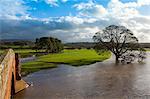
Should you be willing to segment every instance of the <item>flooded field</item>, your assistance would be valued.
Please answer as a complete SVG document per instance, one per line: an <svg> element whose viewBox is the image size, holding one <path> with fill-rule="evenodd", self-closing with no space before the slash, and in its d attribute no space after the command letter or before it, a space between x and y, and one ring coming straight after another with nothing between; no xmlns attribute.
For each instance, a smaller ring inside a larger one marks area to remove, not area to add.
<svg viewBox="0 0 150 99"><path fill-rule="evenodd" d="M60 64L58 68L38 71L40 72L32 73L23 79L32 84L31 85L30 87L18 93L14 96L14 99L150 99L150 53L148 53L148 57L146 60L145 64L139 64L137 63L128 65L124 65L116 66L114 63L114 57L105 61L106 62L101 62L90 65L78 67L74 67L66 65L61 65Z"/></svg>

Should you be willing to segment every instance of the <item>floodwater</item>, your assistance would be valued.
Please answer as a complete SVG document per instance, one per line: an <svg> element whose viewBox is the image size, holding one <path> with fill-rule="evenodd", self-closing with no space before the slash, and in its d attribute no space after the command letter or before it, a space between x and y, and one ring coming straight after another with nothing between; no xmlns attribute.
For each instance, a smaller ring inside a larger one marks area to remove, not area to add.
<svg viewBox="0 0 150 99"><path fill-rule="evenodd" d="M57 68L45 70L42 70L38 72L33 73L24 78L27 82L31 83L34 85L18 93L14 96L14 99L150 99L150 53L148 53L148 57L144 64L138 64L138 63L127 65L116 66L114 63L114 57L103 62L100 62L90 65L78 67L74 67L66 65L61 65Z"/></svg>
<svg viewBox="0 0 150 99"><path fill-rule="evenodd" d="M33 56L24 58L21 58L20 61L22 63L28 62L36 60L36 58L33 54Z"/></svg>

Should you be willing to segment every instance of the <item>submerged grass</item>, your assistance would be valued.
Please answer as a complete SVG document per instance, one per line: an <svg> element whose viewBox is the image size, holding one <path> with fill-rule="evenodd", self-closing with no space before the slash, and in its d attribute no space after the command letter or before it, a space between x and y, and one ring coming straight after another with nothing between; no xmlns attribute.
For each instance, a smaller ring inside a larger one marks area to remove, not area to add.
<svg viewBox="0 0 150 99"><path fill-rule="evenodd" d="M37 61L33 61L31 62L23 63L21 68L21 72L23 76L28 74L34 72L44 69L57 67L57 65L52 63L46 63Z"/></svg>
<svg viewBox="0 0 150 99"><path fill-rule="evenodd" d="M102 61L110 57L110 52L105 52L100 55L99 55L94 51L96 50L91 50L83 49L79 50L77 49L75 50L64 50L64 52L56 54L50 54L43 56L39 57L39 60L43 62L55 63L59 64L59 63L74 65L76 66L88 64L98 61Z"/></svg>
<svg viewBox="0 0 150 99"><path fill-rule="evenodd" d="M99 55L94 51L96 50L90 49L91 50L87 49L75 49L73 50L63 50L63 52L55 54L49 54L41 56L38 56L37 60L29 62L24 63L20 64L22 65L22 74L25 75L26 75L33 72L38 71L42 69L52 68L57 67L57 64L68 64L74 66L79 66L91 64L96 62L100 62L104 60L109 58L111 55L111 53L107 51L102 53ZM21 58L28 57L33 56L31 55L37 54L35 50L29 49L15 49L15 53L19 53L19 54ZM3 53L3 50L0 50L0 53ZM43 52L42 50L41 52Z"/></svg>
<svg viewBox="0 0 150 99"><path fill-rule="evenodd" d="M38 57L38 59L34 61L25 63L22 64L22 72L25 74L32 72L37 71L42 69L51 68L57 67L57 64L68 64L73 66L77 66L86 65L97 62L101 62L102 61L109 58L111 55L111 53L107 51L102 53L99 55L94 51L96 50L80 49L81 50L76 49L74 50L64 50L63 52L55 54L50 54Z"/></svg>

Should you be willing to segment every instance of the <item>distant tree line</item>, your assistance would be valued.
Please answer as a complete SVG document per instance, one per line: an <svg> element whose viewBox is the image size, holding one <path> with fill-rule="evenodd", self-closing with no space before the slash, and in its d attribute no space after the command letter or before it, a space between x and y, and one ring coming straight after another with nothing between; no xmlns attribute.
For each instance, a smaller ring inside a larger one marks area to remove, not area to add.
<svg viewBox="0 0 150 99"><path fill-rule="evenodd" d="M84 48L89 49L94 48L94 47L96 43L92 42L76 42L72 43L67 43L63 45L66 46L66 49L80 49Z"/></svg>
<svg viewBox="0 0 150 99"><path fill-rule="evenodd" d="M35 47L36 51L39 50L45 50L45 52L50 53L57 53L62 51L63 49L63 45L61 41L62 40L56 39L58 38L48 37L42 37L40 38L36 38Z"/></svg>
<svg viewBox="0 0 150 99"><path fill-rule="evenodd" d="M6 49L10 48L17 49L29 49L33 48L34 44L34 43L35 42L26 40L22 40L12 41L14 40L10 41L4 40L0 40L0 49Z"/></svg>
<svg viewBox="0 0 150 99"><path fill-rule="evenodd" d="M86 49L94 48L94 50L96 46L97 47L97 44L96 42L77 42L73 43L67 43L63 45L67 47L66 49L75 49L88 48ZM150 43L137 43L143 48L150 48ZM102 46L104 45L100 44L98 46ZM106 43L107 43L107 42L106 41Z"/></svg>

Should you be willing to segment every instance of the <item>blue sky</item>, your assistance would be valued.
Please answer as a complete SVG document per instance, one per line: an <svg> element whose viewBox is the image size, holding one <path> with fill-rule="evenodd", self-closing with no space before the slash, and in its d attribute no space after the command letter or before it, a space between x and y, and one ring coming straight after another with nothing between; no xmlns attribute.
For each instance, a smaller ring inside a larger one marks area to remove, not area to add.
<svg viewBox="0 0 150 99"><path fill-rule="evenodd" d="M75 15L78 14L78 11L72 6L78 3L84 2L88 2L90 0L71 0L67 2L58 1L57 3L59 6L52 5L45 3L47 2L42 1L42 0L38 2L36 1L27 2L27 0L26 0L27 4L25 4L33 9L29 10L30 15L33 17L41 18L54 17L67 16L71 14L71 15ZM103 5L103 6L107 6L107 2L108 4L109 0L96 0L98 1L94 1L96 2Z"/></svg>
<svg viewBox="0 0 150 99"><path fill-rule="evenodd" d="M35 39L36 37L49 36L53 36L58 38L66 42L83 42L92 41L92 37L94 33L100 31L105 27L112 24L125 26L133 31L134 34L139 38L140 42L150 42L150 0L1 0L0 3L1 8L0 9L0 39Z"/></svg>
<svg viewBox="0 0 150 99"><path fill-rule="evenodd" d="M73 8L73 5L81 3L84 3L82 2L86 3L90 1L88 0L69 0L65 2L64 2L60 0L58 0L57 5L56 7L55 5L46 3L44 0L23 0L27 3L25 5L29 7L30 7L29 14L30 12L31 17L41 18L54 17L67 16L71 14L71 15L76 16L74 15L78 14L79 10L78 12L74 6ZM93 2L95 2L104 6L105 7L107 7L107 3L108 4L110 0L93 0ZM129 2L133 2L137 0L120 0L125 3Z"/></svg>

